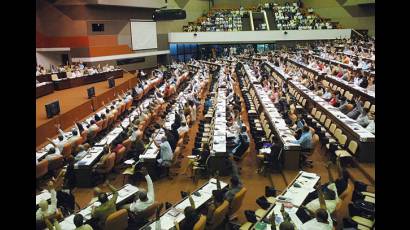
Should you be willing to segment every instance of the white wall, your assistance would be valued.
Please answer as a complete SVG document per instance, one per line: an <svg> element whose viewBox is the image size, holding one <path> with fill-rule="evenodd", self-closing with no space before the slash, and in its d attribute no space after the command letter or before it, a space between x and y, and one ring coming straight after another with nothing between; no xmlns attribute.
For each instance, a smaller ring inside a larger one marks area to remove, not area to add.
<svg viewBox="0 0 410 230"><path fill-rule="evenodd" d="M49 69L51 64L58 66L62 64L62 59L61 55L64 54L68 54L68 52L67 51L63 51L61 52L36 52L36 56L37 64L40 65L44 66L47 69Z"/></svg>
<svg viewBox="0 0 410 230"><path fill-rule="evenodd" d="M286 35L283 33L286 31L251 31L229 32L197 32L195 37L193 32L184 32L168 33L168 39L169 43L193 43L212 44L219 43L262 42L280 41L303 40L321 40L325 39L348 38L351 36L351 29L335 29L331 30L293 30L287 31Z"/></svg>

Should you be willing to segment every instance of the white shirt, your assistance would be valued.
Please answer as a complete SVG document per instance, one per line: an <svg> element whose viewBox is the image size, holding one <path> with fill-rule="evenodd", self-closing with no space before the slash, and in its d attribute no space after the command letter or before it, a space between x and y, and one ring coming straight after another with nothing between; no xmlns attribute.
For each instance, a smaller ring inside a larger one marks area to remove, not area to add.
<svg viewBox="0 0 410 230"><path fill-rule="evenodd" d="M178 131L179 135L180 134L184 132L187 132L189 130L187 126L180 126L177 131Z"/></svg>
<svg viewBox="0 0 410 230"><path fill-rule="evenodd" d="M130 211L135 212L139 212L144 210L154 203L155 200L153 183L149 175L146 175L145 178L147 182L147 201L144 202L140 200L139 199L132 203L131 203L130 207Z"/></svg>
<svg viewBox="0 0 410 230"><path fill-rule="evenodd" d="M333 213L335 211L337 203L341 202L340 198L338 197L337 190L335 183L332 183L327 186L329 189L334 191L336 199L334 200L325 200L327 210L329 213ZM316 212L320 207L320 203L318 197L307 204L306 207L313 212Z"/></svg>
<svg viewBox="0 0 410 230"><path fill-rule="evenodd" d="M36 219L37 221L41 221L43 218L43 216L47 216L51 215L55 213L57 209L57 203L56 192L53 188L50 192L51 196L51 204L48 205L48 209L44 212L39 208L36 213Z"/></svg>

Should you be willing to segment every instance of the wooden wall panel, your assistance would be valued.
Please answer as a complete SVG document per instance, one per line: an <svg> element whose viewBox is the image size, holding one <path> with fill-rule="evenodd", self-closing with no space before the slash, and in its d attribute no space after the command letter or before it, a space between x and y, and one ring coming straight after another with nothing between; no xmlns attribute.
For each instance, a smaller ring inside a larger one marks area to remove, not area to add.
<svg viewBox="0 0 410 230"><path fill-rule="evenodd" d="M112 46L116 46L118 45L117 36L115 35L94 35L92 36L88 36L89 40L89 45L90 47L94 47Z"/></svg>
<svg viewBox="0 0 410 230"><path fill-rule="evenodd" d="M113 46L95 47L89 47L89 51L90 57L105 56L113 55L126 54L131 53L131 51L128 45L121 45L117 46Z"/></svg>

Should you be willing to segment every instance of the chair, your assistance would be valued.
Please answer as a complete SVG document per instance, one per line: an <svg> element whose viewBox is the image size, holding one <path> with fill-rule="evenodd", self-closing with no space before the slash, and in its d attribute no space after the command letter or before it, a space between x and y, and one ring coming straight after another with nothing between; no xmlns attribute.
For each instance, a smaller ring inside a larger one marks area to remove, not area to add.
<svg viewBox="0 0 410 230"><path fill-rule="evenodd" d="M126 147L121 147L116 154L115 159L115 165L119 165L118 164L122 163L122 162L124 159L126 151Z"/></svg>
<svg viewBox="0 0 410 230"><path fill-rule="evenodd" d="M47 160L49 161L48 166L48 171L51 171L62 168L64 164L64 157L62 156L55 156L57 157L52 157L54 158Z"/></svg>
<svg viewBox="0 0 410 230"><path fill-rule="evenodd" d="M45 159L41 161L36 165L36 178L38 179L43 176L47 174L48 170L48 166L49 164L48 160Z"/></svg>
<svg viewBox="0 0 410 230"><path fill-rule="evenodd" d="M104 174L104 180L106 176L111 172L114 167L115 163L115 159L116 153L114 152L112 152L105 161L104 167L98 168L94 171L99 174Z"/></svg>
<svg viewBox="0 0 410 230"><path fill-rule="evenodd" d="M370 108L370 112L373 113L375 113L375 105L373 104Z"/></svg>
<svg viewBox="0 0 410 230"><path fill-rule="evenodd" d="M355 155L357 151L358 145L358 144L356 141L352 140L349 143L348 148L347 146L348 151L343 149L335 151L335 156L340 158L342 166L343 165L345 165L351 161L352 155Z"/></svg>
<svg viewBox="0 0 410 230"><path fill-rule="evenodd" d="M161 204L162 203L156 202L155 202L152 204L144 210L140 212L136 213L132 212L128 212L130 219L131 220L139 226L137 227L143 226L147 223L148 223L151 218L155 215L156 211Z"/></svg>
<svg viewBox="0 0 410 230"><path fill-rule="evenodd" d="M132 142L128 137L127 139L122 142L122 145L126 148L126 152L128 152L130 150Z"/></svg>
<svg viewBox="0 0 410 230"><path fill-rule="evenodd" d="M363 108L370 108L371 104L369 101L365 101L365 104L364 102Z"/></svg>
<svg viewBox="0 0 410 230"><path fill-rule="evenodd" d="M215 209L213 217L213 221L209 227L209 229L220 229L219 226L222 225L226 218L226 216L229 210L229 202L225 200L217 209Z"/></svg>
<svg viewBox="0 0 410 230"><path fill-rule="evenodd" d="M66 159L72 158L72 144L69 142L67 142L64 146L61 154L64 158L64 159L68 160Z"/></svg>
<svg viewBox="0 0 410 230"><path fill-rule="evenodd" d="M206 221L207 217L205 215L201 215L200 219L197 221L193 228L193 230L204 230L206 226Z"/></svg>
<svg viewBox="0 0 410 230"><path fill-rule="evenodd" d="M102 119L98 121L97 120L96 124L102 131L103 127L102 129L104 121L103 119Z"/></svg>
<svg viewBox="0 0 410 230"><path fill-rule="evenodd" d="M127 210L125 209L121 209L113 213L108 216L105 222L104 230L124 230L128 228L128 217Z"/></svg>
<svg viewBox="0 0 410 230"><path fill-rule="evenodd" d="M247 191L247 190L244 186L240 191L236 193L233 199L230 204L229 213L228 215L231 216L237 212L240 208L242 204Z"/></svg>

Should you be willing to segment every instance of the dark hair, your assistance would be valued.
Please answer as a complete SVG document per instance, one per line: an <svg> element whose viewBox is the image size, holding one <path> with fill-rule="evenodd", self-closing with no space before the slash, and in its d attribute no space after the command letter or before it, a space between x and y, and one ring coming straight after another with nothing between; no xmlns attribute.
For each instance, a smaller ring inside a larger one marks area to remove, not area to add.
<svg viewBox="0 0 410 230"><path fill-rule="evenodd" d="M91 125L95 124L95 120L91 120L90 123Z"/></svg>
<svg viewBox="0 0 410 230"><path fill-rule="evenodd" d="M334 191L329 189L330 188L325 187L324 189L323 187L323 191L324 199L327 200L334 200L336 199L336 195Z"/></svg>
<svg viewBox="0 0 410 230"><path fill-rule="evenodd" d="M192 220L191 221L196 219L198 216L197 212L196 211L193 207L189 206L185 208L184 211L185 218L188 220Z"/></svg>
<svg viewBox="0 0 410 230"><path fill-rule="evenodd" d="M72 133L75 137L78 133L77 130L73 130Z"/></svg>
<svg viewBox="0 0 410 230"><path fill-rule="evenodd" d="M79 227L83 225L83 216L80 214L76 214L74 217L73 221L75 226L78 227Z"/></svg>
<svg viewBox="0 0 410 230"><path fill-rule="evenodd" d="M308 126L304 126L303 128L303 132L307 132L310 131L309 127Z"/></svg>
<svg viewBox="0 0 410 230"><path fill-rule="evenodd" d="M232 177L230 181L231 181L232 186L237 187L239 184L239 178L235 176L233 177Z"/></svg>
<svg viewBox="0 0 410 230"><path fill-rule="evenodd" d="M108 201L108 197L106 193L102 193L98 194L98 201L102 204L106 203Z"/></svg>
<svg viewBox="0 0 410 230"><path fill-rule="evenodd" d="M65 138L64 137L63 135L59 135L58 137L59 141L61 141Z"/></svg>
<svg viewBox="0 0 410 230"><path fill-rule="evenodd" d="M111 111L107 108L106 110L105 110L107 114Z"/></svg>
<svg viewBox="0 0 410 230"><path fill-rule="evenodd" d="M94 117L95 120L97 121L101 120L100 116L97 114L95 114Z"/></svg>
<svg viewBox="0 0 410 230"><path fill-rule="evenodd" d="M84 129L82 124L77 122L76 124L80 133L81 133L85 130Z"/></svg>
<svg viewBox="0 0 410 230"><path fill-rule="evenodd" d="M106 117L106 116L103 112L101 115L102 120L103 119L107 118Z"/></svg>
<svg viewBox="0 0 410 230"><path fill-rule="evenodd" d="M283 222L279 225L279 229L282 230L294 230L295 228L293 224L289 222L285 221Z"/></svg>
<svg viewBox="0 0 410 230"><path fill-rule="evenodd" d="M369 113L370 109L369 111L369 108L363 108L363 110L366 114Z"/></svg>
<svg viewBox="0 0 410 230"><path fill-rule="evenodd" d="M243 132L246 132L247 130L247 128L244 124L241 128L242 133Z"/></svg>
<svg viewBox="0 0 410 230"><path fill-rule="evenodd" d="M114 109L115 107L113 105L109 108Z"/></svg>
<svg viewBox="0 0 410 230"><path fill-rule="evenodd" d="M224 193L220 191L222 190L213 190L212 193L213 196L215 201L219 202L217 203L222 203L224 200Z"/></svg>
<svg viewBox="0 0 410 230"><path fill-rule="evenodd" d="M322 208L319 208L316 212L316 218L318 221L319 222L326 223L328 219L328 214L326 210Z"/></svg>
<svg viewBox="0 0 410 230"><path fill-rule="evenodd" d="M54 154L56 151L54 147L52 147L48 150L48 154Z"/></svg>

